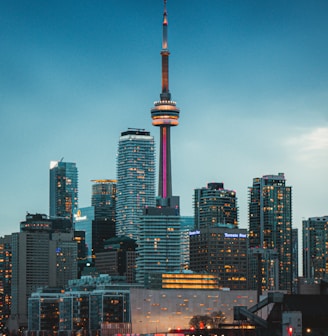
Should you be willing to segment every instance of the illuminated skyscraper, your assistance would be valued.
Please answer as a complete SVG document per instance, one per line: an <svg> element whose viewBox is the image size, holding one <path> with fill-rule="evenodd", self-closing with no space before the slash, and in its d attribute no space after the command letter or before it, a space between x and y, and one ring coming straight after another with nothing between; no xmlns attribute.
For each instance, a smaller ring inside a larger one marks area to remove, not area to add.
<svg viewBox="0 0 328 336"><path fill-rule="evenodd" d="M261 178L253 178L253 186L249 188L249 247L257 251L250 259L250 269L253 274L248 278L255 279L258 285L259 283L257 277L262 276L260 282L262 286L262 290L286 290L290 292L292 287L292 188L286 185L285 175L282 172L277 175L266 175ZM255 265L260 259L262 266ZM259 269L263 270L261 275L257 273Z"/></svg>
<svg viewBox="0 0 328 336"><path fill-rule="evenodd" d="M178 125L179 111L175 102L171 100L171 95L169 91L169 72L168 61L170 53L168 49L167 32L168 25L166 5L166 0L164 0L163 29L163 34L161 55L162 61L162 91L160 95L160 101L156 102L151 110L152 125L160 127L160 148L159 171L158 197L156 203L156 207L148 207L144 209L144 215L140 223L139 230L139 236L137 240L136 278L139 283L147 284L151 273L164 273L179 270L181 265L185 263L185 257L180 255L181 237L181 229L179 203L179 196L172 196L172 187L170 137L170 127Z"/></svg>
<svg viewBox="0 0 328 336"><path fill-rule="evenodd" d="M44 214L26 214L26 220L20 223L21 232L12 233L12 294L11 317L11 321L17 321L18 326L27 327L28 299L32 292L41 287L66 287L68 279L75 279L77 276L77 243L73 240L74 234L72 230L68 232L65 227L64 230L53 230L53 221Z"/></svg>
<svg viewBox="0 0 328 336"><path fill-rule="evenodd" d="M307 220L303 220L303 238L302 242L303 246L303 276L308 279L314 280L318 280L322 279L326 277L328 273L328 216L324 216L322 217L312 217Z"/></svg>
<svg viewBox="0 0 328 336"><path fill-rule="evenodd" d="M4 326L5 326L10 314L11 300L12 297L11 292L12 270L12 239L11 235L7 235L0 238L0 332L2 331Z"/></svg>
<svg viewBox="0 0 328 336"><path fill-rule="evenodd" d="M104 242L111 237L115 237L116 211L116 180L103 180L93 180L91 204L94 208L94 220L92 225L93 227L93 246L92 246L94 253L98 252L103 251L104 246Z"/></svg>
<svg viewBox="0 0 328 336"><path fill-rule="evenodd" d="M238 225L238 212L236 191L224 189L224 183L208 183L206 188L195 189L194 194L194 203L195 225L195 230L210 228L228 224L236 228Z"/></svg>
<svg viewBox="0 0 328 336"><path fill-rule="evenodd" d="M50 161L50 205L49 214L51 218L59 217L72 219L73 212L78 206L78 171L75 163L66 162L58 161Z"/></svg>
<svg viewBox="0 0 328 336"><path fill-rule="evenodd" d="M137 239L140 217L143 212L143 208L147 206L155 206L155 148L154 139L149 132L142 129L129 129L122 133L119 140L117 162L117 192L116 215L116 236L127 236L133 239Z"/></svg>

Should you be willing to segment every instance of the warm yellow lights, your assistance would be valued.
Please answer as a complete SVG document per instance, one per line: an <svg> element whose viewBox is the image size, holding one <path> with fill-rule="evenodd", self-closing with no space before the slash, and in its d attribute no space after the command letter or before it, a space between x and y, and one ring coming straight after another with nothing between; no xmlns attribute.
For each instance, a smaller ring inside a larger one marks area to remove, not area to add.
<svg viewBox="0 0 328 336"><path fill-rule="evenodd" d="M167 125L176 126L180 123L176 120L168 119L159 118L161 119L153 120L152 125L154 126Z"/></svg>
<svg viewBox="0 0 328 336"><path fill-rule="evenodd" d="M152 118L153 120L160 119L170 119L177 120L178 118L178 116L166 115L162 115L158 116L153 116Z"/></svg>

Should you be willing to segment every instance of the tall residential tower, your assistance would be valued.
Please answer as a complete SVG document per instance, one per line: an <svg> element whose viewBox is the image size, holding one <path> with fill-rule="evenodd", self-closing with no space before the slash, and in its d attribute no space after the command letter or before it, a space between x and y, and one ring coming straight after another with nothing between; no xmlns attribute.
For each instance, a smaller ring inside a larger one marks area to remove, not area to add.
<svg viewBox="0 0 328 336"><path fill-rule="evenodd" d="M253 257L250 257L251 264L250 265L251 275L248 280L254 279L252 289L265 290L286 290L290 292L292 287L292 188L286 185L285 175L282 172L277 175L267 175L253 179L253 186L249 188L249 244ZM261 285L262 288L256 287Z"/></svg>
<svg viewBox="0 0 328 336"><path fill-rule="evenodd" d="M302 241L303 247L303 275L306 279L317 280L322 279L327 277L328 271L328 216L324 216L320 217L312 217L302 221L303 227L303 232L302 230L303 237Z"/></svg>
<svg viewBox="0 0 328 336"><path fill-rule="evenodd" d="M195 189L194 194L194 203L195 225L195 230L210 228L228 224L234 227L238 227L238 212L236 191L224 189L224 184L221 182L215 182L213 183L208 183L206 188Z"/></svg>
<svg viewBox="0 0 328 336"><path fill-rule="evenodd" d="M117 183L116 222L116 236L127 236L133 239L137 239L139 222L145 206L155 206L155 146L154 139L149 132L142 129L133 129L129 128L126 132L122 132L119 140L117 162Z"/></svg>

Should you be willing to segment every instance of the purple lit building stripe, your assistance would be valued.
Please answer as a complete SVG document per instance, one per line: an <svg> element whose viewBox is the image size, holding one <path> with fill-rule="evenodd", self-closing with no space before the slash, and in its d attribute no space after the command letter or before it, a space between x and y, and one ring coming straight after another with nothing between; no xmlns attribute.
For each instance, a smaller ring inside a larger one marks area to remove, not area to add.
<svg viewBox="0 0 328 336"><path fill-rule="evenodd" d="M162 148L163 152L162 154L163 159L162 166L162 182L163 184L162 189L163 187L162 197L165 198L167 197L167 138L166 127L163 127L162 140L162 144L163 144Z"/></svg>

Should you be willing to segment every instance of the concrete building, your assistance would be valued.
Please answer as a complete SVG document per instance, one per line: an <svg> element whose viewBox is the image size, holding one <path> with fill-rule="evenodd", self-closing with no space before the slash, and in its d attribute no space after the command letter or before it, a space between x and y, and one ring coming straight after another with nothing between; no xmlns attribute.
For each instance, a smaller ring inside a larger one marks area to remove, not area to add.
<svg viewBox="0 0 328 336"><path fill-rule="evenodd" d="M303 258L303 277L310 280L311 279L317 281L321 279L327 279L328 269L328 216L324 216L320 217L311 217L306 220L303 220L302 224L303 226L302 230L303 236L302 244Z"/></svg>
<svg viewBox="0 0 328 336"><path fill-rule="evenodd" d="M153 272L161 272L165 273L180 270L183 261L180 254L181 233L180 232L180 216L178 216L178 210L167 207L159 208L147 208L144 215L141 220L139 230L139 237L137 241L136 274L136 279L138 283L145 284L147 283L149 274Z"/></svg>
<svg viewBox="0 0 328 336"><path fill-rule="evenodd" d="M221 227L217 226L190 232L190 269L197 273L205 272L214 275L218 277L220 286L235 290L244 290L248 289L247 274L248 257L247 252L248 246L247 233L246 229L231 228L231 226L225 225L221 225Z"/></svg>
<svg viewBox="0 0 328 336"><path fill-rule="evenodd" d="M206 187L194 190L194 208L195 226L195 230L199 230L205 228L214 227L221 224L229 224L235 227L238 227L238 212L236 192L232 190L225 189L223 183L214 182L212 183L208 183Z"/></svg>
<svg viewBox="0 0 328 336"><path fill-rule="evenodd" d="M104 245L104 251L96 254L95 264L97 271L101 274L107 274L111 276L124 276L127 283L134 283L136 280L136 241L128 237L121 236L123 237L114 237L107 240Z"/></svg>
<svg viewBox="0 0 328 336"><path fill-rule="evenodd" d="M77 244L74 240L74 232L53 232L52 227L52 221L43 214L26 214L26 221L21 222L21 232L12 234L12 299L10 325L10 330L14 331L21 327L27 327L27 304L29 296L40 287L50 286L53 287L62 287L66 285L69 279L73 279L77 277Z"/></svg>
<svg viewBox="0 0 328 336"><path fill-rule="evenodd" d="M49 332L49 328L59 335L66 333L70 334L78 331L82 334L95 335L96 333L104 335L117 333L118 329L127 334L165 333L172 329L178 328L185 329L189 328L189 321L196 315L208 315L220 311L224 314L226 323L233 323L233 306L240 306L250 307L255 303L256 297L255 291L230 291L214 289L161 289L148 289L135 286L131 287L115 281L107 275L102 275L96 278L90 277L84 277L69 282L69 286L65 292L61 292L49 289L33 293L29 301L29 330L28 335L35 333ZM209 284L209 281L214 281L213 276L203 275L203 280L197 275L199 281ZM168 279L178 279L180 284L189 279L183 275L183 279L171 274ZM197 283L194 278L192 283Z"/></svg>
<svg viewBox="0 0 328 336"><path fill-rule="evenodd" d="M10 313L11 301L11 292L12 270L12 239L11 235L7 235L0 238L0 334L7 323Z"/></svg>
<svg viewBox="0 0 328 336"><path fill-rule="evenodd" d="M267 175L253 179L253 186L249 188L249 245L251 249L256 249L259 253L260 249L265 249L264 253L267 254L267 250L270 250L269 254L273 255L277 254L277 261L278 269L277 278L271 278L271 275L264 272L254 274L263 291L275 288L281 290L286 290L291 294L293 281L292 252L292 188L286 185L286 180L283 172L276 175ZM259 260L258 254L251 254L250 259L252 255L255 257L254 264ZM258 267L257 270L261 269L266 270L263 264L263 267Z"/></svg>

